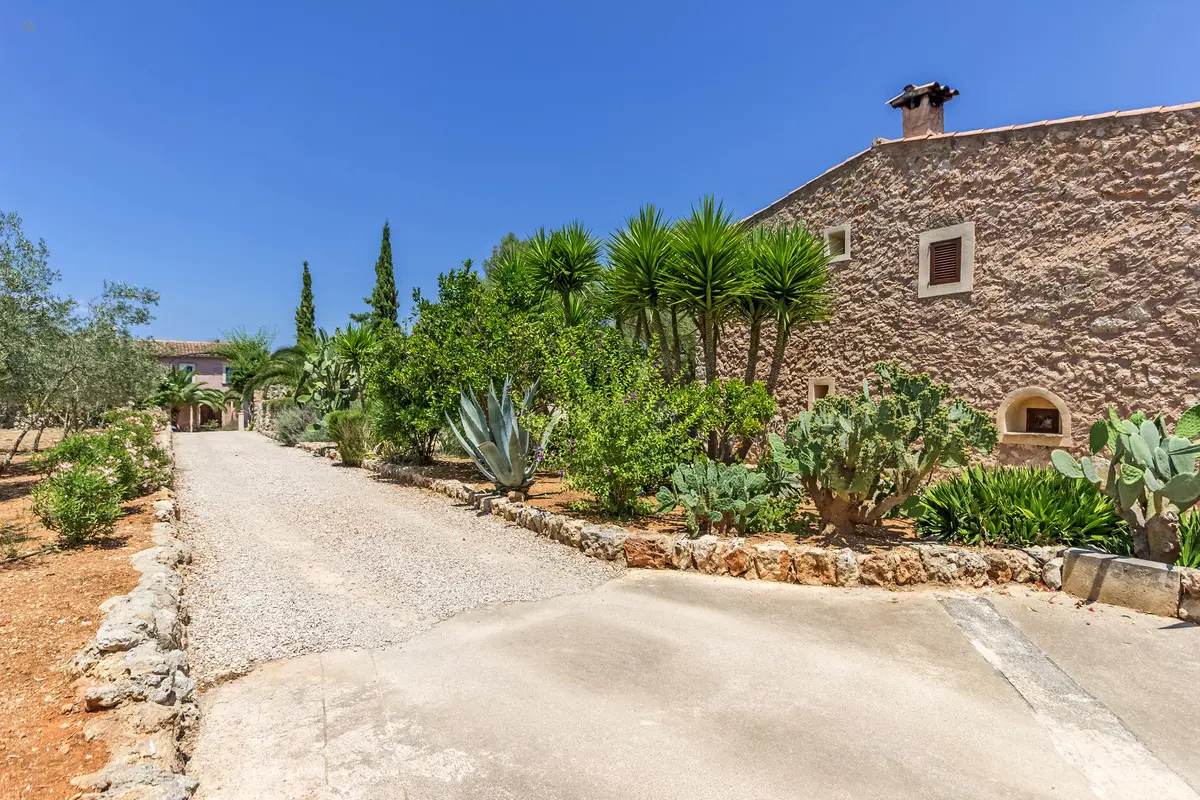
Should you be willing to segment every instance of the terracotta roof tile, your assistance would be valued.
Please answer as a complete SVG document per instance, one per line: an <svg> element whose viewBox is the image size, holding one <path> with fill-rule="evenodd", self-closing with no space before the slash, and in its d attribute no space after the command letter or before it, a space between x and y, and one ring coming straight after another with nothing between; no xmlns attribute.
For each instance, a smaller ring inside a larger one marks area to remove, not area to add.
<svg viewBox="0 0 1200 800"><path fill-rule="evenodd" d="M214 351L219 342L206 341L158 340L150 339L143 341L157 357L172 357L195 356L215 355Z"/></svg>

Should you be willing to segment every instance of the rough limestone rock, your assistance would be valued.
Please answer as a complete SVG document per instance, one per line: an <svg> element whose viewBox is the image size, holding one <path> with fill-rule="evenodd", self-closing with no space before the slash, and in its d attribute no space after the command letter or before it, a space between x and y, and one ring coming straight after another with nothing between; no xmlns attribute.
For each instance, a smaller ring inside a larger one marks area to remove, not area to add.
<svg viewBox="0 0 1200 800"><path fill-rule="evenodd" d="M727 574L734 577L743 577L749 579L757 579L758 577L755 567L756 553L752 547L746 544L743 538L736 538L727 542L722 542L719 548L721 561L718 574Z"/></svg>
<svg viewBox="0 0 1200 800"><path fill-rule="evenodd" d="M568 519L562 527L559 541L563 544L577 549L581 547L582 537L582 533L586 524L580 520Z"/></svg>
<svg viewBox="0 0 1200 800"><path fill-rule="evenodd" d="M1042 566L1041 573L1041 579L1046 586L1056 591L1062 589L1062 572L1064 560L1061 556L1049 560Z"/></svg>
<svg viewBox="0 0 1200 800"><path fill-rule="evenodd" d="M787 545L781 542L767 542L754 545L755 559L755 566L758 578L765 581L782 582L788 582L791 576L791 553Z"/></svg>
<svg viewBox="0 0 1200 800"><path fill-rule="evenodd" d="M938 545L913 545L913 549L919 553L923 568L929 581L947 585L960 585L978 588L984 586L988 582L989 563L982 555L961 549Z"/></svg>
<svg viewBox="0 0 1200 800"><path fill-rule="evenodd" d="M674 544L671 556L671 567L677 569L684 571L691 571L695 569L692 551L692 541L686 538L678 537Z"/></svg>
<svg viewBox="0 0 1200 800"><path fill-rule="evenodd" d="M586 525L581 532L580 547L586 555L605 560L624 563L625 559L624 543L629 534L622 526L610 525Z"/></svg>
<svg viewBox="0 0 1200 800"><path fill-rule="evenodd" d="M128 800L188 800L198 787L197 781L191 777L174 773L148 760L134 764L110 764L97 773L73 779L72 784L79 788L100 793L90 796Z"/></svg>
<svg viewBox="0 0 1200 800"><path fill-rule="evenodd" d="M850 548L843 548L834 552L836 586L855 586L861 584L861 573L856 555Z"/></svg>
<svg viewBox="0 0 1200 800"><path fill-rule="evenodd" d="M167 522L173 520L175 516L175 509L173 501L166 499L154 501L153 508L155 519L161 522Z"/></svg>
<svg viewBox="0 0 1200 800"><path fill-rule="evenodd" d="M919 552L909 547L898 547L891 550L864 555L859 561L860 579L863 584L885 586L895 585L900 586L913 585L925 582L927 577Z"/></svg>
<svg viewBox="0 0 1200 800"><path fill-rule="evenodd" d="M554 541L560 541L562 528L567 520L562 515L554 514L549 514L547 521L545 534Z"/></svg>
<svg viewBox="0 0 1200 800"><path fill-rule="evenodd" d="M795 582L806 585L837 585L837 554L841 551L829 551L821 548L809 546L796 546L791 549L791 559ZM858 564L855 560L855 572Z"/></svg>
<svg viewBox="0 0 1200 800"><path fill-rule="evenodd" d="M635 568L660 569L675 568L672 562L675 549L675 537L663 534L644 532L629 533L624 542L625 556L627 566Z"/></svg>
<svg viewBox="0 0 1200 800"><path fill-rule="evenodd" d="M994 584L1005 584L1011 582L1026 583L1031 582L1040 577L1041 569L1037 561L1021 550L1007 549L1003 550L985 550L982 554L988 564L988 577Z"/></svg>
<svg viewBox="0 0 1200 800"><path fill-rule="evenodd" d="M1181 570L1180 582L1181 586L1181 600L1179 608L1179 618L1200 624L1200 570L1185 568Z"/></svg>
<svg viewBox="0 0 1200 800"><path fill-rule="evenodd" d="M717 574L720 561L717 549L720 540L713 534L698 537L692 543L692 550L693 560L696 571L705 574Z"/></svg>

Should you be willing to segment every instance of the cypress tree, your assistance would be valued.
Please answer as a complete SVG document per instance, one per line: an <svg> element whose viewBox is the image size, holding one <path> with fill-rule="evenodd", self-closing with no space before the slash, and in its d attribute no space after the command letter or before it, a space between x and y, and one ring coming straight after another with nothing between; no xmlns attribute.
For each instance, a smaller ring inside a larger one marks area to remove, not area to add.
<svg viewBox="0 0 1200 800"><path fill-rule="evenodd" d="M371 296L363 299L372 307L370 319L378 324L397 326L398 304L390 239L390 224L385 220L382 235L380 254L375 266L376 282Z"/></svg>
<svg viewBox="0 0 1200 800"><path fill-rule="evenodd" d="M316 339L315 316L315 311L313 299L311 275L308 262L304 260L303 265L302 291L299 305L295 313L296 333L296 340L298 344L306 340Z"/></svg>

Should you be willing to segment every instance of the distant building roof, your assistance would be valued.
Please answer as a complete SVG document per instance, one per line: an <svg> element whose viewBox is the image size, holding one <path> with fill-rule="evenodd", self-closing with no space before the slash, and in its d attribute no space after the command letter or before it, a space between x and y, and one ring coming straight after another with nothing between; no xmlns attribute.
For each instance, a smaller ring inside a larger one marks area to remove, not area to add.
<svg viewBox="0 0 1200 800"><path fill-rule="evenodd" d="M219 356L216 350L220 343L211 341L155 340L143 340L156 357L215 356Z"/></svg>

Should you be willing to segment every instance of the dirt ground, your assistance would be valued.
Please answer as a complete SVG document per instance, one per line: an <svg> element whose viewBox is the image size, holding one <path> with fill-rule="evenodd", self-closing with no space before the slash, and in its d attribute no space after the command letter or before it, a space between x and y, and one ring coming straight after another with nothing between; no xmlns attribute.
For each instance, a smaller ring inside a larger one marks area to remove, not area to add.
<svg viewBox="0 0 1200 800"><path fill-rule="evenodd" d="M129 555L150 545L153 496L129 504L129 514L119 521L114 536L102 545L9 560L9 552L31 553L54 541L55 535L40 525L29 508L28 494L39 477L28 465L29 455L22 452L0 482L0 529L9 535L0 545L0 799L71 798L79 793L68 781L73 777L98 770L109 758L103 743L84 741L83 725L98 715L85 715L70 677L61 669L92 636L101 618L99 604L110 597L126 593L136 586L138 575L129 562ZM0 429L0 448L10 447L15 433ZM43 448L57 439L48 430L42 441Z"/></svg>

